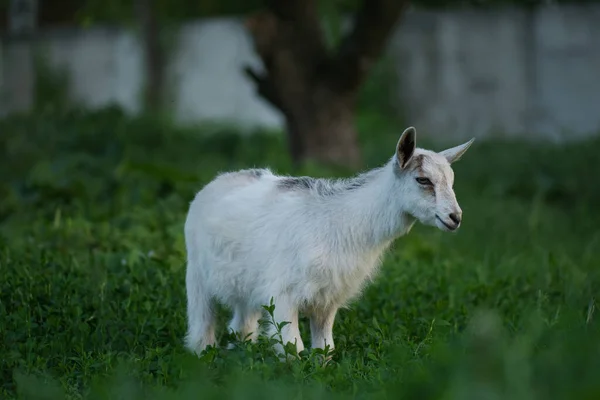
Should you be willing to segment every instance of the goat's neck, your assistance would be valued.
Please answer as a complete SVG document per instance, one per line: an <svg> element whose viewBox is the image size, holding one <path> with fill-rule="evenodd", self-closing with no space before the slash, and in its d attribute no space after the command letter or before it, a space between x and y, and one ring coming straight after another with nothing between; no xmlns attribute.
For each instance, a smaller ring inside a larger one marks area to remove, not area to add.
<svg viewBox="0 0 600 400"><path fill-rule="evenodd" d="M402 182L398 180L393 170L393 166L390 162L382 168L373 172L369 180L361 187L344 195L336 205L343 215L339 215L338 221L343 221L340 226L342 234L348 235L349 241L358 246L375 248L386 244L409 231L416 220L407 213L403 198Z"/></svg>

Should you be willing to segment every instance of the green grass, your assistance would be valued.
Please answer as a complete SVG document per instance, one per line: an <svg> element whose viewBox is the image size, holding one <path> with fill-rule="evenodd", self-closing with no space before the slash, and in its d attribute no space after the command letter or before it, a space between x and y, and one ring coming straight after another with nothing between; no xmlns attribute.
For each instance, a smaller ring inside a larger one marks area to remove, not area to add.
<svg viewBox="0 0 600 400"><path fill-rule="evenodd" d="M37 399L74 398L110 399L273 398L542 399L600 399L600 328L594 306L600 290L599 171L600 140L558 147L526 145L518 142L476 143L455 167L457 196L464 212L464 224L456 235L421 226L396 242L376 280L350 309L339 312L334 329L337 353L326 367L317 354L306 354L295 362L279 363L265 341L254 345L240 343L236 350L211 349L199 359L184 352L185 312L183 221L193 194L219 170L268 165L280 173L293 172L281 135L259 134L244 139L222 127L212 135L176 128L152 118L128 119L113 109L95 113L72 112L64 115L15 117L0 123L0 397ZM366 158L370 168L388 160L400 132L365 118L361 120ZM345 172L310 166L294 173L326 176ZM303 338L309 342L307 321L302 319ZM223 309L219 316L224 323L230 314Z"/></svg>

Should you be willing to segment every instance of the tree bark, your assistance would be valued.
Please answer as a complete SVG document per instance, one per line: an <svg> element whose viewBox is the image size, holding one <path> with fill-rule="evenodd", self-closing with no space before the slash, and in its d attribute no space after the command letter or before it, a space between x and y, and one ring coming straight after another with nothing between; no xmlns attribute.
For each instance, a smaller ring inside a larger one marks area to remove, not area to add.
<svg viewBox="0 0 600 400"><path fill-rule="evenodd" d="M141 34L145 56L146 82L145 99L146 107L153 111L159 110L162 106L163 94L164 72L164 61L162 48L160 42L160 29L155 10L153 0L136 0L135 5L137 18L141 29Z"/></svg>
<svg viewBox="0 0 600 400"><path fill-rule="evenodd" d="M268 0L267 9L248 18L246 25L254 40L255 49L262 60L266 71L262 75L246 66L245 72L256 83L258 94L282 112L286 120L291 158L297 164L310 159L325 163L355 168L361 166L362 162L354 120L356 103L360 87L385 47L387 39L408 3L403 0L363 0L363 4L355 17L353 29L343 39L339 48L332 52L326 47L315 0Z"/></svg>
<svg viewBox="0 0 600 400"><path fill-rule="evenodd" d="M308 160L315 160L319 162L344 166L357 169L362 163L358 142L358 136L354 122L354 113L356 94L352 93L341 95L332 91L324 85L313 87L306 95L300 106L290 112L287 118L287 128L290 135L297 142L293 145L302 150L295 159L296 163Z"/></svg>

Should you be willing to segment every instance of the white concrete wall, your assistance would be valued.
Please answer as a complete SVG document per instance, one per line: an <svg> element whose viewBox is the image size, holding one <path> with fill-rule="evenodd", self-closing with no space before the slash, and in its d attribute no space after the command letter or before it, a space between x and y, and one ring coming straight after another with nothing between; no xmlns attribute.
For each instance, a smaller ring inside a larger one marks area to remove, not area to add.
<svg viewBox="0 0 600 400"><path fill-rule="evenodd" d="M548 7L534 12L518 10L435 12L413 11L409 13L391 38L388 53L398 73L397 92L397 110L423 133L431 136L456 139L492 135L540 137L552 140L580 137L600 133L600 5ZM251 40L238 19L215 19L186 24L181 27L170 50L170 61L167 69L170 103L176 118L183 123L223 120L246 127L260 126L280 127L283 122L281 114L255 95L253 84L242 74L242 66L247 63L260 67L260 61L254 53ZM67 69L71 78L71 97L76 101L94 108L116 102L129 112L139 112L144 81L142 50L133 32L111 28L95 28L90 30L58 29L45 32L39 42L53 64ZM26 109L32 102L31 88L34 82L30 43L4 40L2 49L0 113Z"/></svg>
<svg viewBox="0 0 600 400"><path fill-rule="evenodd" d="M397 32L391 44L390 54L395 58L401 78L398 89L399 104L406 109L414 124L432 133L461 137L494 135L540 137L555 140L580 137L600 132L600 23L600 6L563 7L545 8L531 13L518 10L505 10L501 12L468 11L441 13L420 13L407 20Z"/></svg>
<svg viewBox="0 0 600 400"><path fill-rule="evenodd" d="M256 95L254 86L243 73L242 68L246 65L250 65L260 70L262 66L260 59L254 53L252 41L239 19L219 19L210 21L188 24L181 27L175 47L171 51L170 66L168 70L173 110L177 118L184 123L200 120L219 119L231 121L243 126L257 126L280 127L283 123L283 117L267 103Z"/></svg>

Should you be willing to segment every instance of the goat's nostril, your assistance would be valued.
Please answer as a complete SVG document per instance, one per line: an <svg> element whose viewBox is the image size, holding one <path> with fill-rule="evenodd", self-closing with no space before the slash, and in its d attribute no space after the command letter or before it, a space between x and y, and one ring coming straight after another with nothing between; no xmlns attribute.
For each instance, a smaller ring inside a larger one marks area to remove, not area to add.
<svg viewBox="0 0 600 400"><path fill-rule="evenodd" d="M451 213L450 215L449 213L449 217L457 226L461 221L460 216L455 213Z"/></svg>

